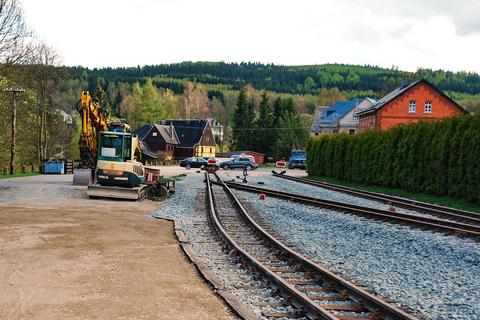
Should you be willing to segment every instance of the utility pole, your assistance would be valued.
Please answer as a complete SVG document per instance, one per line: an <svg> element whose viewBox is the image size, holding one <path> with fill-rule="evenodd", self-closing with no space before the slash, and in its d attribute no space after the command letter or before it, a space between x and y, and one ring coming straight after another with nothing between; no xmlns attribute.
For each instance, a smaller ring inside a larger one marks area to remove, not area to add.
<svg viewBox="0 0 480 320"><path fill-rule="evenodd" d="M26 91L24 89L18 88L7 88L2 91L12 93L13 98L12 105L12 121L11 136L10 169L10 175L13 175L15 171L15 156L16 134L16 98L18 93Z"/></svg>

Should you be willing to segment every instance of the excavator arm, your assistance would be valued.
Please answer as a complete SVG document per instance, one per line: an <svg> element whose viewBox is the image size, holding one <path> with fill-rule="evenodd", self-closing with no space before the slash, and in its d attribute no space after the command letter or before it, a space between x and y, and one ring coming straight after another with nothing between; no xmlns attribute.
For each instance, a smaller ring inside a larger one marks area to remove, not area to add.
<svg viewBox="0 0 480 320"><path fill-rule="evenodd" d="M108 131L107 116L100 108L99 103L91 97L88 91L83 91L80 99L77 104L77 108L82 120L82 130L79 142L80 150L80 168L89 169L95 169L98 152L98 139L100 131Z"/></svg>

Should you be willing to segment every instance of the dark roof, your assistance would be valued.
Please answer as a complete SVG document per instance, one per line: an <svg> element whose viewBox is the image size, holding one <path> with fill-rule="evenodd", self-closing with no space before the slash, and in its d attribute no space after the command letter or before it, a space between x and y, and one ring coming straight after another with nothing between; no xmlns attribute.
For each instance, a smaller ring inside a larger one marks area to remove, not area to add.
<svg viewBox="0 0 480 320"><path fill-rule="evenodd" d="M142 153L147 155L151 157L152 158L157 158L157 154L149 148L148 144L142 141L140 141L141 149Z"/></svg>
<svg viewBox="0 0 480 320"><path fill-rule="evenodd" d="M179 144L178 138L176 133L176 129L173 127L172 127L165 125L155 125L155 126L162 136L166 142L166 143L173 144ZM172 133L172 129L173 131L173 136Z"/></svg>
<svg viewBox="0 0 480 320"><path fill-rule="evenodd" d="M357 115L361 115L370 113L375 111L379 109L394 99L421 83L423 83L429 86L434 90L458 107L462 112L467 113L467 111L457 103L432 84L425 79L421 79L408 84L402 85L389 93L376 102L378 103L365 110L357 113Z"/></svg>
<svg viewBox="0 0 480 320"><path fill-rule="evenodd" d="M165 141L170 144L179 144L179 140L177 136L176 130L177 129L173 128L173 139L171 133L170 126L168 125L147 124L143 126L134 131L134 133L138 135L139 139L142 140L155 125L156 128L160 133Z"/></svg>
<svg viewBox="0 0 480 320"><path fill-rule="evenodd" d="M153 126L153 124L145 124L145 125L139 128L134 131L134 133L135 135L136 133L140 140L142 140L145 136L151 129Z"/></svg>
<svg viewBox="0 0 480 320"><path fill-rule="evenodd" d="M208 122L208 120L198 119L190 120L165 120L161 122L168 126L173 123L176 132L179 144L178 147L183 148L192 148L199 143Z"/></svg>

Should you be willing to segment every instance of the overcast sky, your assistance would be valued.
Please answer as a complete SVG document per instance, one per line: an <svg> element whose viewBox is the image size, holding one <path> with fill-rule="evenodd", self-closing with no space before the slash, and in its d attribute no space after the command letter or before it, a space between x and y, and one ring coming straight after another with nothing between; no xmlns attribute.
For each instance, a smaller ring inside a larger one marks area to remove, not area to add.
<svg viewBox="0 0 480 320"><path fill-rule="evenodd" d="M65 65L81 65L90 67L119 66L131 66L189 61L216 61L237 62L246 61L292 65L334 63L367 64L385 67L397 66L402 70L414 71L419 67L440 68L454 71L463 70L480 72L480 0L241 0L40 0L22 0L27 21L40 37L58 50Z"/></svg>

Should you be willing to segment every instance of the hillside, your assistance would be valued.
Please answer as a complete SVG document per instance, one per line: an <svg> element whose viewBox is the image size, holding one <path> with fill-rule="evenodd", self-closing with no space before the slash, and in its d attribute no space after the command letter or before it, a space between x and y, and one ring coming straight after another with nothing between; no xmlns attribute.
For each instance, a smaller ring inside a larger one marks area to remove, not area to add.
<svg viewBox="0 0 480 320"><path fill-rule="evenodd" d="M455 72L440 70L419 69L414 73L399 70L395 68L386 69L374 66L366 66L334 64L299 66L288 66L254 63L194 62L183 62L175 64L152 65L140 67L88 69L81 67L73 67L67 68L73 78L87 77L90 84L100 79L107 81L131 83L145 77L156 77L160 76L210 84L223 84L232 89L237 90L246 84L251 84L257 89L280 93L303 94L315 94L322 88L331 88L335 87L343 91L370 91L378 95L385 93L400 83L401 79L414 79L425 78L444 91L475 95L480 94L480 77L477 73L465 72Z"/></svg>

